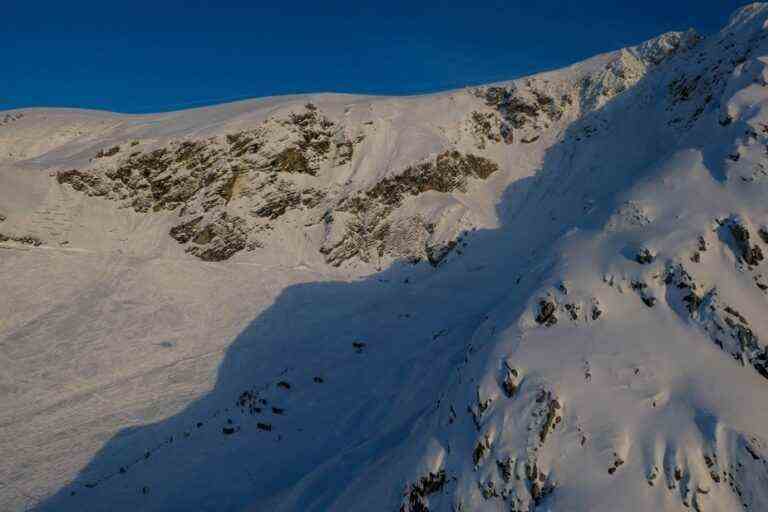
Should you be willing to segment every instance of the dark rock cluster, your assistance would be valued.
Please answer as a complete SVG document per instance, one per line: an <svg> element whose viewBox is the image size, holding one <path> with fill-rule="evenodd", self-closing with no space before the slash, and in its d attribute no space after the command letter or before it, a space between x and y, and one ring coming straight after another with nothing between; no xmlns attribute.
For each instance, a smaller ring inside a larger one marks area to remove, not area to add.
<svg viewBox="0 0 768 512"><path fill-rule="evenodd" d="M485 158L453 150L439 154L434 160L408 167L400 174L383 180L366 191L344 199L333 211L326 214L323 221L330 227L340 211L352 216L345 226L344 236L338 241L324 244L321 250L329 264L338 266L353 258L368 262L375 261L387 255L416 262L425 259L433 266L438 266L462 239L437 243L431 242L434 226L427 224L419 217L413 217L404 221L394 222L390 217L408 196L415 196L430 191L445 193L466 191L470 179L485 180L499 169L497 164Z"/></svg>
<svg viewBox="0 0 768 512"><path fill-rule="evenodd" d="M409 485L405 493L404 499L399 509L399 512L429 512L428 496L441 492L447 483L446 471L442 469L435 472L430 472L413 483Z"/></svg>
<svg viewBox="0 0 768 512"><path fill-rule="evenodd" d="M9 235L0 233L0 242L6 242L10 241L32 246L37 247L43 244L43 241L36 237L29 235L18 236L14 235Z"/></svg>
<svg viewBox="0 0 768 512"><path fill-rule="evenodd" d="M384 179L365 193L366 197L373 199L387 206L398 206L407 195L414 196L429 191L434 191L446 193L457 191L466 191L467 183L469 178L485 179L498 170L498 165L485 158L453 150L444 152L436 157L435 161L428 161L408 168L401 173L393 177Z"/></svg>
<svg viewBox="0 0 768 512"><path fill-rule="evenodd" d="M477 89L474 93L484 100L486 105L495 109L501 115L502 121L500 132L500 137L507 143L511 143L515 140L513 131L528 127L535 127L540 119L545 123L555 121L561 118L566 105L570 104L570 98L564 97L558 99L534 88L525 89L526 94L515 85L505 87L495 86ZM527 137L525 142L531 143L539 137L535 135Z"/></svg>
<svg viewBox="0 0 768 512"><path fill-rule="evenodd" d="M432 160L410 166L397 175L383 180L364 191L345 196L319 177L321 169L345 164L351 160L362 137L346 138L342 127L325 117L315 105L308 103L301 109L281 118L269 118L255 128L206 139L173 141L161 147L145 147L134 141L123 146L137 150L129 153L116 146L100 150L96 155L96 167L87 170L71 169L55 173L57 182L85 195L114 201L139 213L173 213L179 218L168 234L185 248L186 252L205 261L223 261L245 249L251 250L263 246L259 234L272 230L272 224L291 212L326 209L322 219L328 230L337 217L343 223L342 236L323 243L320 250L329 264L338 266L352 259L370 263L378 261L384 256L412 261L426 260L437 267L461 240L432 240L434 226L423 221L418 215L393 221L392 214L406 198L430 191L445 193L466 191L470 180L484 180L499 170L497 164L485 158L453 150L439 154Z"/></svg>

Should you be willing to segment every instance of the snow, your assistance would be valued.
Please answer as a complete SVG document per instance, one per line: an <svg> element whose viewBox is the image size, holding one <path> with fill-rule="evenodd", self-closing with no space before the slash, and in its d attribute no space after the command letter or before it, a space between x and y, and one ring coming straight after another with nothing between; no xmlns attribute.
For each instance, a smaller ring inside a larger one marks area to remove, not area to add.
<svg viewBox="0 0 768 512"><path fill-rule="evenodd" d="M482 511L521 510L647 511L768 509L768 410L759 362L768 338L765 291L759 286L766 261L748 264L733 223L750 233L747 249L768 247L759 232L768 222L765 179L768 109L765 69L768 4L754 4L736 11L723 32L700 41L690 33L675 33L560 70L495 86L514 87L525 101L535 101L535 92L574 98L559 117L539 116L518 130L534 142L487 140L481 149L468 121L473 111L500 115L473 89L408 98L321 95L254 100L167 114L129 116L75 110L27 109L0 132L0 234L40 237L39 247L12 240L0 242L0 369L0 507L4 510L379 510ZM348 132L367 134L348 167L326 168L320 179L348 195L451 148L498 162L500 171L459 191L408 196L392 217L404 221L418 215L436 223L440 238L463 240L438 268L389 259L328 266L308 214L295 211L275 224L264 248L220 262L203 262L186 253L168 234L175 212L140 213L60 185L51 172L87 167L97 150L140 139L142 148L236 132L300 108L309 101ZM445 481L435 492L413 491L415 483L444 471ZM635 257L645 248L653 257L643 265ZM544 321L549 306L556 323Z"/></svg>

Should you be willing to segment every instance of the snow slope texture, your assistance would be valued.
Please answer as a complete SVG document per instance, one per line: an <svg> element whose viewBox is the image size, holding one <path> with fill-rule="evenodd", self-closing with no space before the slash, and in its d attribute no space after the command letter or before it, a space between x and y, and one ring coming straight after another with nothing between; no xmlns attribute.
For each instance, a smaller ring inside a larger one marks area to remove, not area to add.
<svg viewBox="0 0 768 512"><path fill-rule="evenodd" d="M413 98L378 98L325 95L252 101L162 115L139 116L37 109L9 112L0 128L0 269L8 300L0 302L0 447L0 503L7 510L251 510L533 511L768 510L768 445L765 252L768 248L768 211L764 205L768 176L767 4L752 4L737 11L720 33L703 39L692 32L673 33L560 70L501 84Z"/></svg>

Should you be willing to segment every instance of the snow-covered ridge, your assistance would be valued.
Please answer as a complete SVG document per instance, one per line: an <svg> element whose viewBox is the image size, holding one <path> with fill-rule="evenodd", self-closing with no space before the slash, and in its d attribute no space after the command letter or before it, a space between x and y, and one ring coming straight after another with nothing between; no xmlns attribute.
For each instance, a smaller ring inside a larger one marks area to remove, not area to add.
<svg viewBox="0 0 768 512"><path fill-rule="evenodd" d="M505 83L413 98L378 98L330 95L269 99L149 116L27 109L11 113L0 129L0 271L8 300L0 302L0 452L12 454L0 467L0 507L12 510L172 510L605 511L768 510L767 318L768 190L767 5L753 4L737 11L722 32L703 39L689 31L672 33L559 70Z"/></svg>
<svg viewBox="0 0 768 512"><path fill-rule="evenodd" d="M378 268L400 259L441 261L456 245L463 231L495 225L493 216L446 197L435 196L425 211L411 201L381 201L371 197L382 178L399 174L412 177L398 180L399 195L421 195L428 191L468 193L468 186L495 202L501 190L478 183L492 174L483 170L479 176L472 161L496 169L504 155L499 146L536 143L543 135L546 148L569 123L635 85L649 70L671 56L691 49L699 40L691 31L684 33L671 32L634 47L616 52L601 70L564 74L554 80L533 78L509 84L433 96L437 103L450 103L450 116L433 128L431 116L417 115L402 124L422 138L432 136L434 143L420 147L408 160L392 161L393 156L402 154L402 146L381 147L380 141L397 127L370 114L375 106L393 107L400 117L413 101L400 105L393 99L369 100L366 113L364 99L335 97L330 105L269 100L207 129L178 120L196 113L113 118L101 113L91 120L88 113L34 111L13 113L14 130L6 130L10 158L54 170L59 186L113 201L141 213L170 212L181 217L167 231L187 252L206 260L225 260L244 250L252 252L266 247L281 252L288 248L278 240L291 223L311 232L306 251L319 251L327 263L338 265L350 263ZM75 124L61 126L54 136L34 137L23 135L24 140L43 140L25 149L18 136L42 122L49 132L68 116L75 116ZM17 231L13 236L45 240L44 234ZM106 131L109 135L94 139L91 130ZM438 182L433 178L452 172L453 178ZM340 114L338 101L348 100ZM458 155L450 166L446 155ZM229 110L228 106L207 110Z"/></svg>

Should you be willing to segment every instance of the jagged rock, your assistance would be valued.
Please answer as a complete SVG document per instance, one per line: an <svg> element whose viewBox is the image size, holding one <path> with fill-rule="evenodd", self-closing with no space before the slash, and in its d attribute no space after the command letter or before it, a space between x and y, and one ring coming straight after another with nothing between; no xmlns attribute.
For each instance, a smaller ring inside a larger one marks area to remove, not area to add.
<svg viewBox="0 0 768 512"><path fill-rule="evenodd" d="M481 493L483 499L487 500L493 498L500 498L501 496L496 488L492 480L488 480L484 482L478 482L478 486Z"/></svg>
<svg viewBox="0 0 768 512"><path fill-rule="evenodd" d="M753 245L750 240L750 234L748 229L739 217L733 217L724 222L735 242L738 254L745 263L750 266L757 266L764 258L761 248L757 245Z"/></svg>
<svg viewBox="0 0 768 512"><path fill-rule="evenodd" d="M84 193L90 196L104 196L108 194L111 189L98 175L88 172L84 172L73 169L74 170L62 171L56 173L57 183L70 185L73 189Z"/></svg>
<svg viewBox="0 0 768 512"><path fill-rule="evenodd" d="M261 246L260 241L249 238L249 233L263 232L266 226L230 213L230 204L245 197L258 204L251 211L252 217L275 220L291 210L315 208L325 199L326 191L306 186L300 188L288 177L292 175L315 175L323 162L331 161L331 148L340 147L342 158L351 158L354 146L363 139L358 137L350 141L343 137L334 123L322 116L317 108L308 103L304 111L292 113L287 119L269 118L255 129L228 134L221 138L173 141L162 147L132 153L119 159L114 164L100 164L99 168L86 171L77 170L61 171L56 174L57 181L87 195L104 197L141 213L178 210L182 221L171 229L170 235L182 244L191 242L208 247L190 247L186 251L204 260L217 261L227 258L246 247L253 248ZM119 150L102 151L103 156L116 156ZM287 131L286 142L272 140Z"/></svg>
<svg viewBox="0 0 768 512"><path fill-rule="evenodd" d="M434 267L439 266L457 245L457 241L449 241L448 243L437 246L427 246L426 249L427 258L430 264Z"/></svg>
<svg viewBox="0 0 768 512"><path fill-rule="evenodd" d="M555 325L557 322L557 317L555 316L556 308L555 303L550 300L541 300L539 303L539 312L535 319L538 324L548 327Z"/></svg>
<svg viewBox="0 0 768 512"><path fill-rule="evenodd" d="M406 195L416 195L429 191L445 192L465 191L468 178L486 179L492 174L498 170L498 165L487 159L469 154L465 155L455 150L445 152L437 156L434 163L429 161L409 168L394 177L384 179L365 193L367 197L375 199L388 206L398 206Z"/></svg>
<svg viewBox="0 0 768 512"><path fill-rule="evenodd" d="M240 133L227 134L226 139L229 146L229 152L235 157L241 157L247 154L256 154L261 148L263 143L254 135L246 132L238 132Z"/></svg>
<svg viewBox="0 0 768 512"><path fill-rule="evenodd" d="M594 322L595 321L599 319L603 313L602 309L600 307L600 303L596 300L598 299L593 299L591 311L591 318Z"/></svg>
<svg viewBox="0 0 768 512"><path fill-rule="evenodd" d="M14 113L5 114L1 120L0 118L0 126L8 124L21 119L25 116L23 112L18 112Z"/></svg>
<svg viewBox="0 0 768 512"><path fill-rule="evenodd" d="M402 512L429 512L428 502L427 500L429 496L442 491L447 481L445 469L441 469L436 472L430 472L425 476L423 476L409 486L404 495L404 501L401 505L399 511Z"/></svg>
<svg viewBox="0 0 768 512"><path fill-rule="evenodd" d="M768 227L764 226L763 226L758 230L758 234L764 243L768 244Z"/></svg>
<svg viewBox="0 0 768 512"><path fill-rule="evenodd" d="M27 245L38 247L44 242L36 237L27 235L23 236L5 235L7 234L0 233L0 242L4 242L11 241Z"/></svg>
<svg viewBox="0 0 768 512"><path fill-rule="evenodd" d="M524 88L512 85L508 87L493 86L475 89L475 95L483 99L486 105L495 108L501 116L502 122L499 128L499 136L508 144L514 142L514 131L524 129L529 131L528 135L522 137L522 142L531 143L539 138L538 133L530 133L531 130L538 132L549 122L555 121L561 118L566 105L570 99L565 96L561 97L560 101L533 87Z"/></svg>
<svg viewBox="0 0 768 512"><path fill-rule="evenodd" d="M169 233L171 237L178 241L179 243L184 244L188 242L197 235L198 232L197 227L203 219L203 216L199 216L189 221L181 224L180 224L171 228Z"/></svg>
<svg viewBox="0 0 768 512"><path fill-rule="evenodd" d="M192 246L187 247L186 251L205 261L222 261L229 258L246 247L247 237L245 222L242 218L228 215L224 213L212 222L204 225L196 224L191 228L195 230L195 235L192 239Z"/></svg>
<svg viewBox="0 0 768 512"><path fill-rule="evenodd" d="M490 449L490 441L487 436L483 436L476 444L472 455L472 459L475 466L477 466L480 462L486 455Z"/></svg>
<svg viewBox="0 0 768 512"><path fill-rule="evenodd" d="M635 291L640 297L642 301L647 307L651 308L656 305L657 300L654 296L649 293L648 289L648 285L644 282L636 280L632 280L630 284L631 289Z"/></svg>
<svg viewBox="0 0 768 512"><path fill-rule="evenodd" d="M311 169L306 158L298 148L290 147L284 150L280 153L272 160L271 165L274 170L278 172L291 173L303 173L313 175L317 173Z"/></svg>
<svg viewBox="0 0 768 512"><path fill-rule="evenodd" d="M655 258L649 249L645 248L639 251L635 257L635 260L640 264L649 264L653 262Z"/></svg>
<svg viewBox="0 0 768 512"><path fill-rule="evenodd" d="M615 458L613 465L608 469L608 473L612 475L616 472L621 465L623 465L625 461L619 457L618 456L617 454L614 454Z"/></svg>
<svg viewBox="0 0 768 512"><path fill-rule="evenodd" d="M504 481L504 482L509 483L512 479L514 474L515 464L515 459L510 456L503 460L497 460L497 465Z"/></svg>
<svg viewBox="0 0 768 512"><path fill-rule="evenodd" d="M473 111L470 115L471 131L475 138L476 142L476 147L481 150L486 148L486 142L498 143L503 141L501 133L502 127L499 119L495 113Z"/></svg>
<svg viewBox="0 0 768 512"><path fill-rule="evenodd" d="M120 147L118 146L114 146L110 148L105 150L99 150L95 156L94 158L103 158L113 156L119 152L120 151Z"/></svg>
<svg viewBox="0 0 768 512"><path fill-rule="evenodd" d="M519 370L510 367L505 364L504 373L502 381L502 387L507 397L512 398L517 390L519 385Z"/></svg>
<svg viewBox="0 0 768 512"><path fill-rule="evenodd" d="M565 309L572 321L576 321L578 319L581 308L580 304L574 303L567 303L563 305L564 309Z"/></svg>
<svg viewBox="0 0 768 512"><path fill-rule="evenodd" d="M561 404L557 398L553 396L551 392L542 390L540 397L536 400L546 403L546 416L539 432L539 439L542 444L546 442L548 435L554 430L555 426L561 422L562 418L560 414Z"/></svg>

